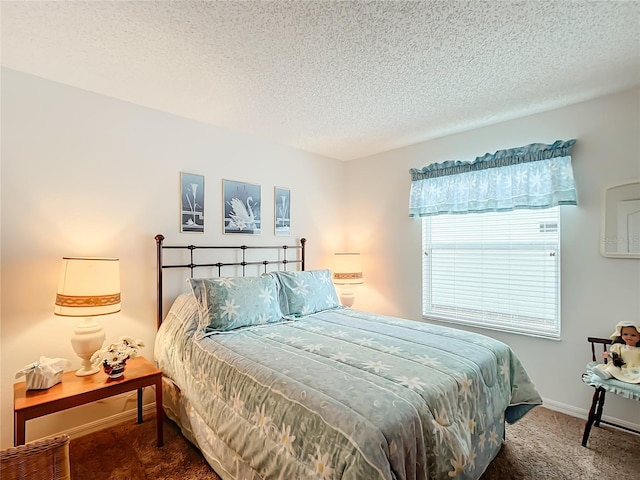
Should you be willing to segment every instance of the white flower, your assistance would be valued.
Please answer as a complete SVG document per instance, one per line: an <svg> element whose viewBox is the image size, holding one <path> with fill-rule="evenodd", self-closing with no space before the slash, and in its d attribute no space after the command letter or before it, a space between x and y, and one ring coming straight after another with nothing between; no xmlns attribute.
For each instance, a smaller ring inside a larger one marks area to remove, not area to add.
<svg viewBox="0 0 640 480"><path fill-rule="evenodd" d="M496 429L495 430L495 426L491 431L489 437L489 442L490 442L492 446L497 446L499 443L499 441Z"/></svg>
<svg viewBox="0 0 640 480"><path fill-rule="evenodd" d="M238 413L238 414L242 414L244 410L244 406L245 402L241 399L239 394L238 392L234 390L232 407L234 411Z"/></svg>
<svg viewBox="0 0 640 480"><path fill-rule="evenodd" d="M463 471L465 464L465 460L460 452L456 452L455 457L449 460L453 467L453 470L448 472L448 476L452 478L456 477Z"/></svg>
<svg viewBox="0 0 640 480"><path fill-rule="evenodd" d="M466 376L459 378L455 378L459 386L459 395L467 399L471 396L471 389L473 381Z"/></svg>
<svg viewBox="0 0 640 480"><path fill-rule="evenodd" d="M338 352L340 353L333 354L329 357L333 360L341 361L342 362L346 362L351 359L350 354L345 352Z"/></svg>
<svg viewBox="0 0 640 480"><path fill-rule="evenodd" d="M294 289L293 290L297 293L295 294L300 295L305 296L308 292L309 294L308 287L305 283L304 280L298 280Z"/></svg>
<svg viewBox="0 0 640 480"><path fill-rule="evenodd" d="M485 448L486 444L486 437L484 431L479 437L478 441L478 445L480 452L483 452Z"/></svg>
<svg viewBox="0 0 640 480"><path fill-rule="evenodd" d="M144 342L139 339L134 340L133 337L123 336L116 342L108 345L95 352L92 356L90 360L93 365L97 365L101 363L114 364L119 363L130 358L136 357L140 348L144 347Z"/></svg>
<svg viewBox="0 0 640 480"><path fill-rule="evenodd" d="M471 470L474 470L475 468L475 460L477 456L475 449L472 446L467 463Z"/></svg>
<svg viewBox="0 0 640 480"><path fill-rule="evenodd" d="M285 451L292 455L294 454L293 447L293 443L297 437L291 434L291 426L282 424L282 429L280 433L280 445L281 443L280 451Z"/></svg>
<svg viewBox="0 0 640 480"><path fill-rule="evenodd" d="M220 285L224 285L227 289L234 285L233 280L233 278L227 277L221 277L217 278L214 278L214 281Z"/></svg>
<svg viewBox="0 0 640 480"><path fill-rule="evenodd" d="M440 364L439 360L436 359L425 354L425 355L420 356L415 358L416 361L426 366L431 367L438 367Z"/></svg>
<svg viewBox="0 0 640 480"><path fill-rule="evenodd" d="M476 423L474 419L470 418L469 418L467 422L467 426L470 432L473 433L475 430Z"/></svg>
<svg viewBox="0 0 640 480"><path fill-rule="evenodd" d="M446 414L442 409L440 412L436 411L434 417L431 421L433 425L435 434L437 439L441 442L444 440L444 437L448 437L448 432L446 428L449 424Z"/></svg>
<svg viewBox="0 0 640 480"><path fill-rule="evenodd" d="M378 373L384 370L388 370L392 367L384 364L380 361L374 361L370 360L365 362L364 361L363 368L367 369L371 369Z"/></svg>
<svg viewBox="0 0 640 480"><path fill-rule="evenodd" d="M270 315L266 313L260 313L258 317L258 323L260 324L264 324L268 323L269 319L270 319Z"/></svg>
<svg viewBox="0 0 640 480"><path fill-rule="evenodd" d="M321 272L319 275L320 278L319 278L321 282L326 284L330 284L331 282L330 274L327 272Z"/></svg>
<svg viewBox="0 0 640 480"><path fill-rule="evenodd" d="M226 315L230 321L234 316L238 317L240 315L237 310L239 309L239 305L236 305L234 299L229 300L225 299L225 305L220 307L220 309L222 312L221 316L223 319Z"/></svg>
<svg viewBox="0 0 640 480"><path fill-rule="evenodd" d="M309 459L313 462L315 469L315 473L318 477L322 479L326 479L331 478L333 473L333 469L328 465L329 457L329 453L322 454L318 445L317 450L316 457L309 455Z"/></svg>
<svg viewBox="0 0 640 480"><path fill-rule="evenodd" d="M303 350L311 352L315 352L320 351L323 347L323 345L321 344L309 344L305 346L304 345Z"/></svg>
<svg viewBox="0 0 640 480"><path fill-rule="evenodd" d="M382 346L381 349L384 352L389 354L398 355L402 352L402 348L395 346Z"/></svg>
<svg viewBox="0 0 640 480"><path fill-rule="evenodd" d="M271 303L271 301L275 300L269 287L266 287L261 290L259 297L263 299L267 305Z"/></svg>
<svg viewBox="0 0 640 480"><path fill-rule="evenodd" d="M509 378L509 367L506 362L506 360L500 364L500 370L503 376L505 381L507 381Z"/></svg>
<svg viewBox="0 0 640 480"><path fill-rule="evenodd" d="M213 380L212 393L215 397L221 397L221 396L223 392L223 385L219 380L217 377Z"/></svg>
<svg viewBox="0 0 640 480"><path fill-rule="evenodd" d="M271 423L271 417L268 417L265 412L265 407L263 404L260 408L256 407L256 411L253 415L252 419L258 428L266 434L269 426Z"/></svg>
<svg viewBox="0 0 640 480"><path fill-rule="evenodd" d="M406 375L401 377L396 377L396 380L401 384L407 386L409 389L423 391L422 387L427 385L417 377L408 378Z"/></svg>

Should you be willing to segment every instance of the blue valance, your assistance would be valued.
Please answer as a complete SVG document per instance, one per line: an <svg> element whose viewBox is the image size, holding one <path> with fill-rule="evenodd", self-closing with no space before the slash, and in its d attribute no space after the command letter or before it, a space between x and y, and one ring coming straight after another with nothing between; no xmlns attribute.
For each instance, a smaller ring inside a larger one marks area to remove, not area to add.
<svg viewBox="0 0 640 480"><path fill-rule="evenodd" d="M576 205L577 201L571 161L571 152L576 140L559 140L550 145L537 143L484 155L476 158L473 162L453 161L432 164L421 169L410 169L412 179L409 210L409 217L419 217L442 214L476 213L494 211L508 211L520 208L540 209L561 205Z"/></svg>

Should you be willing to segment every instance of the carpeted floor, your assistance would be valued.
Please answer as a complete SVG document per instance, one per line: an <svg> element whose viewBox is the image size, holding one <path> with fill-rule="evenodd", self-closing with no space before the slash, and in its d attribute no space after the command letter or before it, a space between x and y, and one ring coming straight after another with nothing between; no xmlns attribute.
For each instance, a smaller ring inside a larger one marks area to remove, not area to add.
<svg viewBox="0 0 640 480"><path fill-rule="evenodd" d="M607 428L593 428L587 449L580 446L584 424L582 420L539 407L533 410L516 424L507 426L507 439L498 455L480 480L591 480L613 478L623 480L640 479L640 436ZM166 421L164 431L165 445L159 450L155 445L155 422L149 418L141 425L132 422L91 434L71 441L70 452L72 480L220 480L193 445L183 438L174 422Z"/></svg>
<svg viewBox="0 0 640 480"><path fill-rule="evenodd" d="M592 429L587 447L582 447L581 442L585 424L584 420L552 411L538 406L518 422L512 425L507 425L506 441L498 455L481 478L483 480L597 480L608 479L629 480L640 479L640 436L607 427Z"/></svg>

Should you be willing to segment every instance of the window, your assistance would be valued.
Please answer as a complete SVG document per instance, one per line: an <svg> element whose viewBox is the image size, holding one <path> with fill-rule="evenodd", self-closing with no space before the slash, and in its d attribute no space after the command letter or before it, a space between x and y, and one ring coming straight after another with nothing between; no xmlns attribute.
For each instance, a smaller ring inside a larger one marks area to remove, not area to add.
<svg viewBox="0 0 640 480"><path fill-rule="evenodd" d="M551 338L560 338L560 223L559 206L547 209L533 210L520 209L511 211L423 217L423 314L425 318Z"/></svg>

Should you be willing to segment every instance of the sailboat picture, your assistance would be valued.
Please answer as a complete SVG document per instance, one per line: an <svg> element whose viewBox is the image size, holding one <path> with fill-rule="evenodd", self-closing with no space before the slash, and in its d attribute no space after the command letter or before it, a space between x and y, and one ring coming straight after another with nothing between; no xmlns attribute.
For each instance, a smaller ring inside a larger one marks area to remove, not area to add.
<svg viewBox="0 0 640 480"><path fill-rule="evenodd" d="M225 234L244 234L257 235L261 234L261 189L260 185L234 181L230 180L223 180L223 230Z"/></svg>

